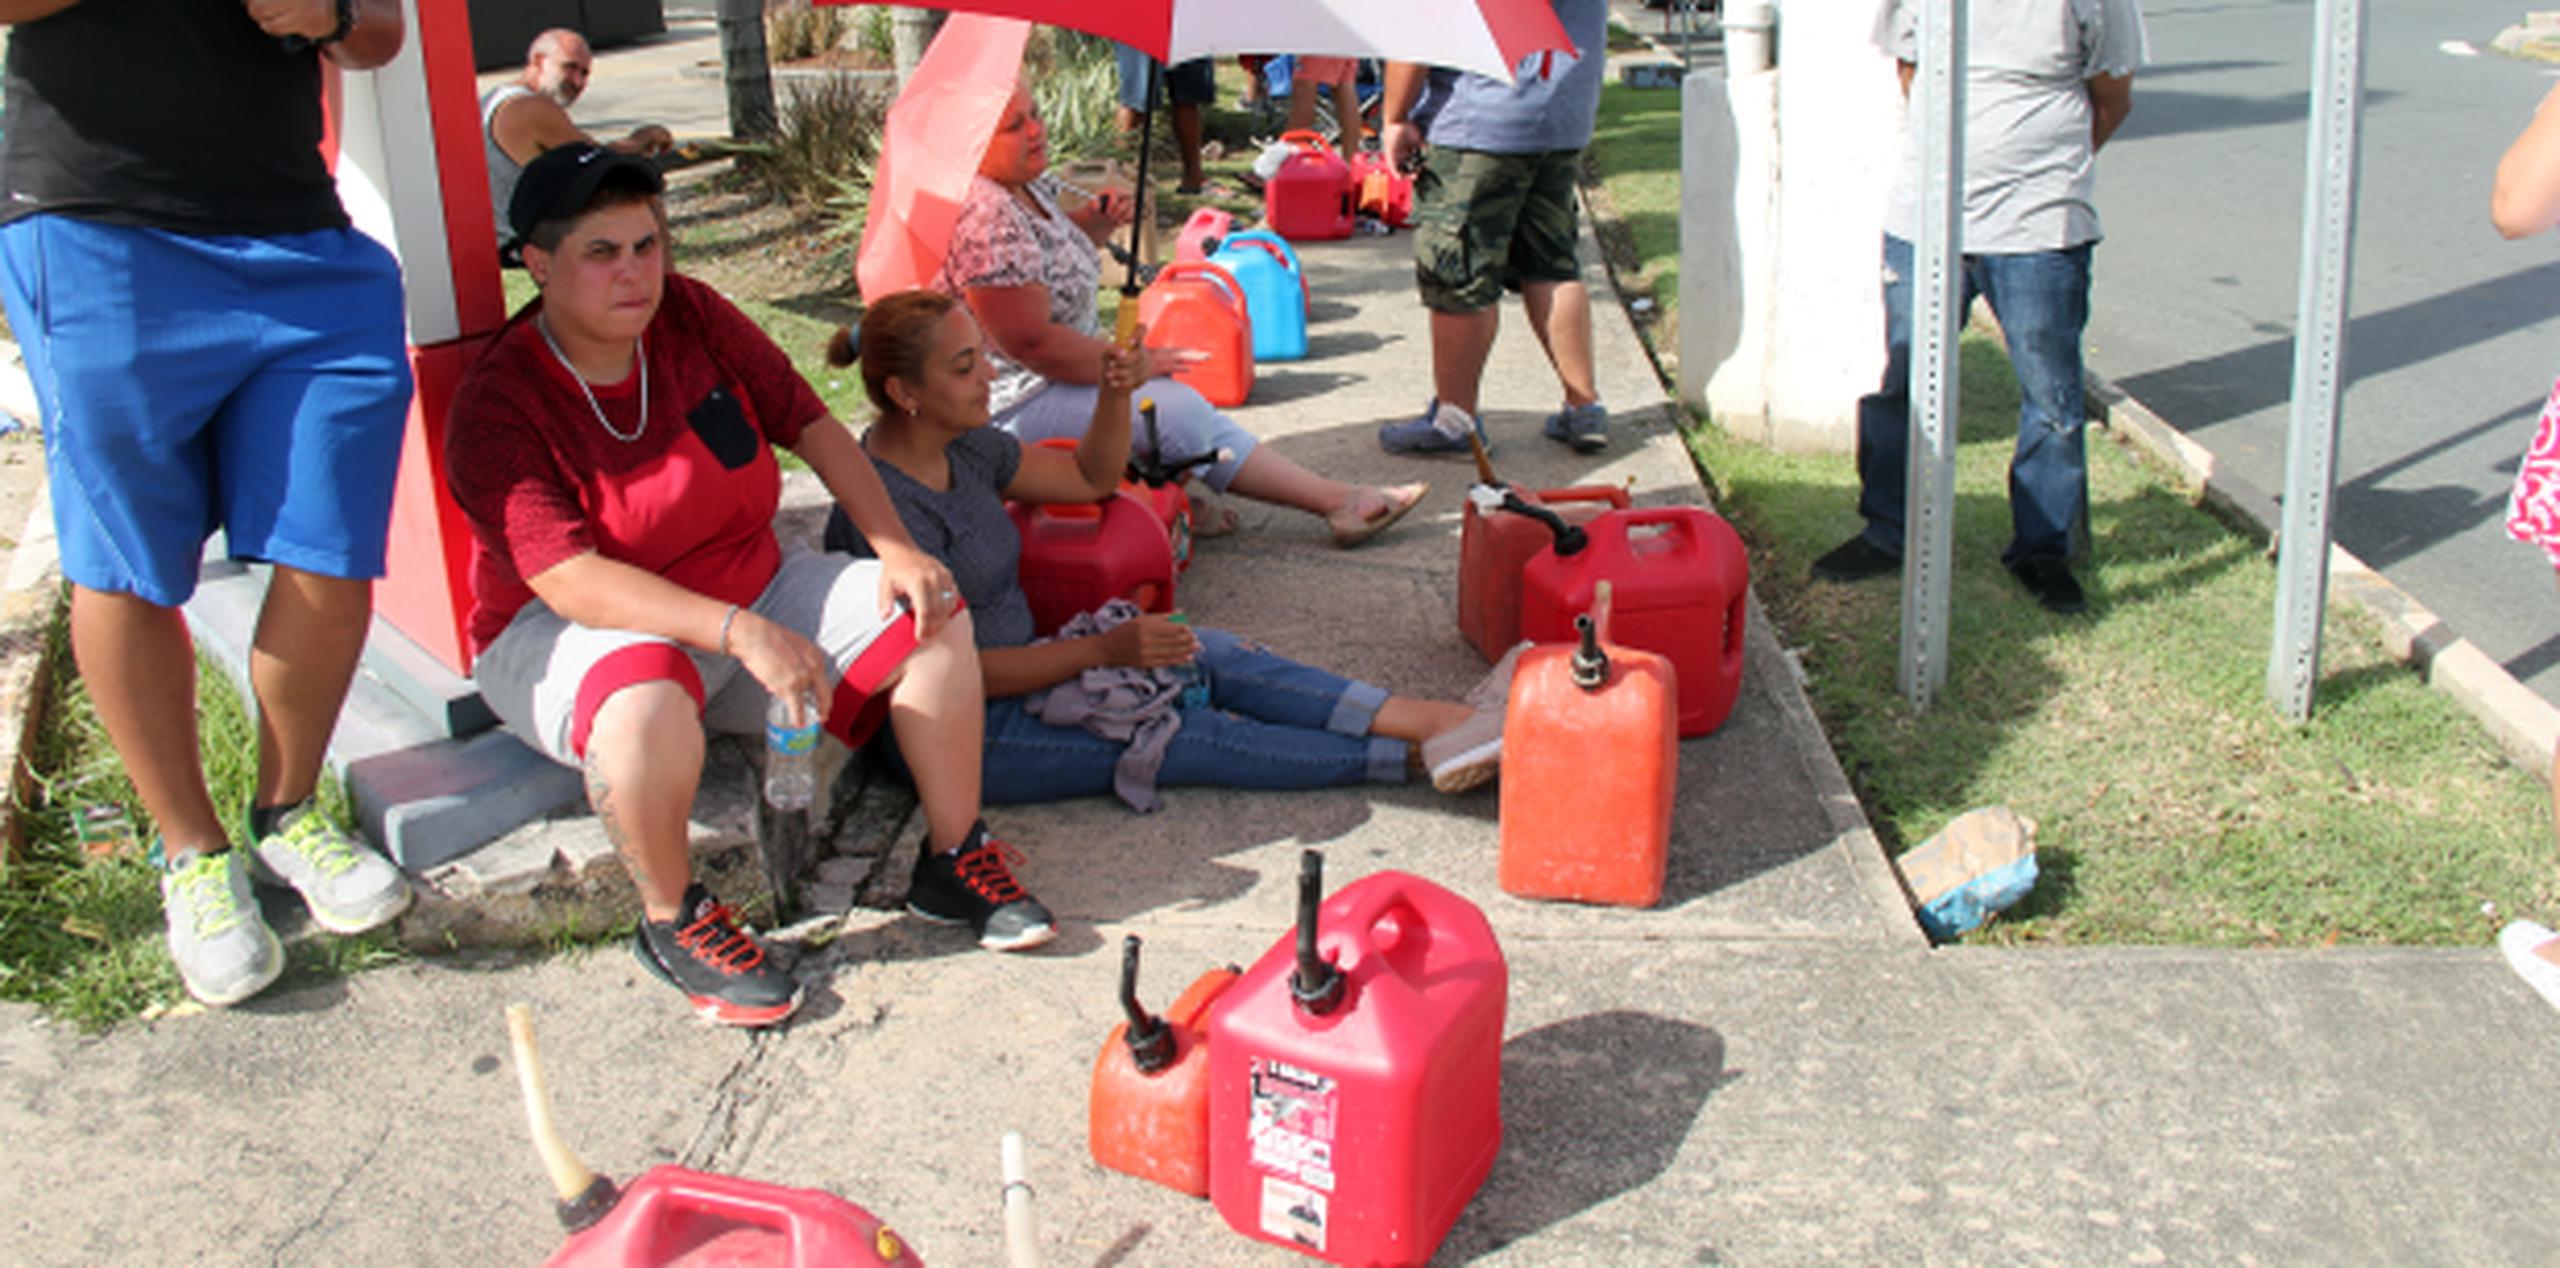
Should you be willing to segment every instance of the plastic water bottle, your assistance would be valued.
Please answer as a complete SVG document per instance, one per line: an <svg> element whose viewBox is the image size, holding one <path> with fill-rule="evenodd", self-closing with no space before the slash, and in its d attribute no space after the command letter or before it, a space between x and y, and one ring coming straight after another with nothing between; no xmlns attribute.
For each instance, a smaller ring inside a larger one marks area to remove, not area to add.
<svg viewBox="0 0 2560 1268"><path fill-rule="evenodd" d="M784 812L807 811L814 798L814 756L818 740L821 712L815 698L803 697L804 725L793 725L788 699L776 695L769 700L766 730L768 745L765 771L764 798L771 807Z"/></svg>
<svg viewBox="0 0 2560 1268"><path fill-rule="evenodd" d="M1195 659L1172 666L1172 670L1182 684L1179 703L1183 709L1207 709L1210 704L1210 693L1204 672L1198 663L1195 653ZM1176 613L1167 617L1171 622L1188 626L1187 614Z"/></svg>

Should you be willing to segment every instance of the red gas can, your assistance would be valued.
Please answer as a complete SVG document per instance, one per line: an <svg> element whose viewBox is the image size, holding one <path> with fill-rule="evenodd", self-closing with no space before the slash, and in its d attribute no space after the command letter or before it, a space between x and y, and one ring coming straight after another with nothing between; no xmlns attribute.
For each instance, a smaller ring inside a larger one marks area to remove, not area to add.
<svg viewBox="0 0 2560 1268"><path fill-rule="evenodd" d="M1490 1170L1500 1144L1500 1061L1507 990L1506 962L1486 920L1471 903L1419 877L1392 871L1371 875L1321 903L1321 855L1309 850L1302 861L1296 943L1284 936L1221 1000L1211 1021L1211 1196L1221 1215L1239 1232L1342 1264L1404 1265L1425 1263Z"/></svg>
<svg viewBox="0 0 2560 1268"><path fill-rule="evenodd" d="M1307 130L1284 133L1280 140L1298 147L1265 184L1265 220L1274 231L1293 241L1348 238L1355 230L1355 192L1348 163L1331 149L1319 134Z"/></svg>
<svg viewBox="0 0 2560 1268"><path fill-rule="evenodd" d="M1562 556L1552 545L1533 557L1523 570L1521 636L1542 643L1571 641L1573 617L1593 607L1595 585L1603 579L1615 582L1613 638L1622 645L1667 656L1678 677L1680 735L1705 735L1721 725L1736 702L1741 672L1748 587L1748 561L1739 538L1725 520L1695 506L1608 511L1587 525L1588 544L1583 550Z"/></svg>
<svg viewBox="0 0 2560 1268"><path fill-rule="evenodd" d="M1660 901L1666 875L1677 766L1676 673L1664 656L1606 642L1610 583L1598 584L1598 614L1575 617L1579 646L1544 644L1525 650L1516 668L1506 713L1500 799L1498 879L1503 891L1525 897L1649 907Z"/></svg>
<svg viewBox="0 0 2560 1268"><path fill-rule="evenodd" d="M841 1268L884 1268L922 1263L905 1243L869 1212L833 1194L697 1172L674 1166L659 1166L622 1190L618 1202L601 1221L575 1234L546 1262L553 1268L632 1268L682 1265L703 1268Z"/></svg>
<svg viewBox="0 0 2560 1268"><path fill-rule="evenodd" d="M1209 1070L1208 1009L1241 974L1232 967L1211 970L1192 982L1162 1018L1148 1016L1135 995L1140 938L1131 934L1125 941L1120 1001L1130 1020L1112 1030L1096 1059L1089 1102L1089 1149L1097 1163L1199 1198L1209 1192L1208 1103Z"/></svg>
<svg viewBox="0 0 2560 1268"><path fill-rule="evenodd" d="M1462 520L1461 567L1458 576L1457 616L1460 633L1490 662L1521 640L1520 608L1522 572L1527 562L1556 539L1546 522L1518 512L1483 509L1472 490ZM1531 506L1547 508L1570 525L1585 525L1606 511L1630 506L1628 492L1616 486L1577 486L1533 491L1504 489Z"/></svg>
<svg viewBox="0 0 2560 1268"><path fill-rule="evenodd" d="M1173 259L1177 261L1205 261L1233 228L1232 213L1216 208L1204 206L1194 209L1175 239Z"/></svg>
<svg viewBox="0 0 2560 1268"><path fill-rule="evenodd" d="M1396 171L1383 152L1365 151L1350 160L1350 172L1355 190L1355 207L1359 214L1371 216L1394 228L1408 227L1411 223L1414 188L1413 176Z"/></svg>
<svg viewBox="0 0 2560 1268"><path fill-rule="evenodd" d="M1023 543L1018 573L1040 634L1051 634L1077 614L1094 610L1112 598L1126 598L1147 612L1171 612L1175 586L1171 547L1158 513L1136 498L1118 491L1098 503L1007 504Z"/></svg>
<svg viewBox="0 0 2560 1268"><path fill-rule="evenodd" d="M1165 267L1139 297L1140 321L1147 326L1146 345L1197 350L1208 355L1205 360L1175 371L1174 378L1194 388L1212 403L1224 407L1240 406L1249 395L1255 372L1251 324L1243 289L1225 269L1208 262L1178 261Z"/></svg>

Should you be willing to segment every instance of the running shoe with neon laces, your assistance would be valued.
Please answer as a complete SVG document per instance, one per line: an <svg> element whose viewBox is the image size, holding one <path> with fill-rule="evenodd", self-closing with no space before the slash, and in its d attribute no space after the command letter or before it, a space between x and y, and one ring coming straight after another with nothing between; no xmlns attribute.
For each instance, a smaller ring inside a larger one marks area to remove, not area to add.
<svg viewBox="0 0 2560 1268"><path fill-rule="evenodd" d="M696 882L688 887L676 918L665 922L643 919L635 935L635 955L653 975L684 992L699 1015L713 1023L745 1027L764 1027L786 1020L802 1003L802 990L796 979L773 960L763 943L737 926L733 911L713 898L705 887Z"/></svg>
<svg viewBox="0 0 2560 1268"><path fill-rule="evenodd" d="M188 993L208 1006L226 1006L253 996L275 981L284 968L283 946L261 916L241 851L228 849L213 853L186 850L164 861L161 882L169 950Z"/></svg>
<svg viewBox="0 0 2560 1268"><path fill-rule="evenodd" d="M946 853L921 849L913 871L907 906L912 913L936 923L969 925L982 948L1001 951L1023 950L1049 942L1057 932L1052 914L1013 878L1008 865L1021 859L1018 850L988 835L984 823L975 825L961 845Z"/></svg>
<svg viewBox="0 0 2560 1268"><path fill-rule="evenodd" d="M307 801L284 811L251 851L252 875L261 882L292 887L302 896L316 923L338 934L357 934L389 922L409 907L414 894L399 869L371 848L351 839Z"/></svg>

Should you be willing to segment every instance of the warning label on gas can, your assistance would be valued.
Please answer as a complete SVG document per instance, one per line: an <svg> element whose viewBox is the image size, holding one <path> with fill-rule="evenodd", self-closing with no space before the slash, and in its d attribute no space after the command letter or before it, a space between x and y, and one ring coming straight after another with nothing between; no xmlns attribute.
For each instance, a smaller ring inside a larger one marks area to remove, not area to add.
<svg viewBox="0 0 2560 1268"><path fill-rule="evenodd" d="M1249 1064L1250 1111L1248 1129L1253 1167L1290 1179L1322 1193L1332 1192L1335 1182L1334 1148L1338 1118L1338 1084L1331 1076L1257 1055ZM1266 1186L1266 1226L1270 1218L1269 1190Z"/></svg>
<svg viewBox="0 0 2560 1268"><path fill-rule="evenodd" d="M1328 1199L1326 1195L1277 1177L1265 1176L1263 1183L1260 1218L1262 1231L1269 1236L1288 1240L1317 1252L1326 1250L1326 1222Z"/></svg>

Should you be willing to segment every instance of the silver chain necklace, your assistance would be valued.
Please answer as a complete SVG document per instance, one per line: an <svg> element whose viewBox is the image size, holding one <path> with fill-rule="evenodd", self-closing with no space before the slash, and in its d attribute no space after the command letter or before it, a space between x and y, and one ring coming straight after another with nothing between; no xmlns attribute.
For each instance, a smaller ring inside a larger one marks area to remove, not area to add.
<svg viewBox="0 0 2560 1268"><path fill-rule="evenodd" d="M645 347L645 333L637 337L635 355L638 362L640 416L637 424L627 435L613 426L584 377L566 357L549 330L546 317L538 316L536 321L537 329L557 362L579 387L596 419L609 436L625 444L636 442L645 430L649 419L649 376Z"/></svg>

